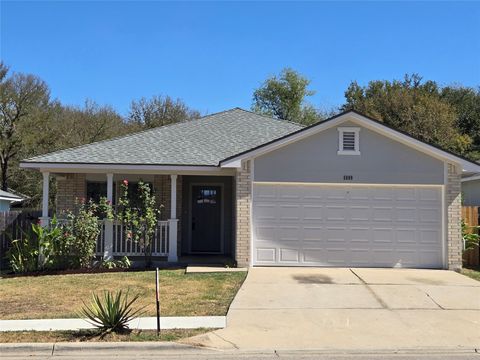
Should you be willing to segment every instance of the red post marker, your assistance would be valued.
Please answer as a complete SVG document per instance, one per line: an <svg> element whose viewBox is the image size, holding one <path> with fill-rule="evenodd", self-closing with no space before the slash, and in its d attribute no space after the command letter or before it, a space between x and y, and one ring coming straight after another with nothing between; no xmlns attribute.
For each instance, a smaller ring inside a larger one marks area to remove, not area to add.
<svg viewBox="0 0 480 360"><path fill-rule="evenodd" d="M156 304L157 324L157 336L160 335L160 305L159 286L159 270L160 269L156 268Z"/></svg>

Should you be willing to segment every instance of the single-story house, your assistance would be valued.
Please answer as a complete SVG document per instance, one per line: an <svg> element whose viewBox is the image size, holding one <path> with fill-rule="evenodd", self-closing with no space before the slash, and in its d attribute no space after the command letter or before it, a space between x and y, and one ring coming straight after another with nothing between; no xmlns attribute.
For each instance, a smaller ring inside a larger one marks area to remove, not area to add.
<svg viewBox="0 0 480 360"><path fill-rule="evenodd" d="M463 205L468 206L476 206L480 207L480 175L472 175L474 176L469 176L462 178L462 185Z"/></svg>
<svg viewBox="0 0 480 360"><path fill-rule="evenodd" d="M20 202L24 200L23 198L13 193L2 190L0 190L0 212L5 212L10 211L10 207L12 203Z"/></svg>
<svg viewBox="0 0 480 360"><path fill-rule="evenodd" d="M480 165L388 127L382 123L353 111L348 111L308 127L235 108L198 119L161 127L27 159L21 163L21 167L39 169L43 174L44 222L48 221L49 176L57 179L57 212L74 206L75 198L93 197L103 194L115 204L120 182L125 178L132 183L141 180L151 183L163 210L152 251L154 255L175 263L179 256L216 255L230 256L240 267L255 266L337 266L370 267L458 268L462 266L461 210L461 176L480 174ZM117 225L106 223L97 251L107 257L136 254L139 246L123 236Z"/></svg>

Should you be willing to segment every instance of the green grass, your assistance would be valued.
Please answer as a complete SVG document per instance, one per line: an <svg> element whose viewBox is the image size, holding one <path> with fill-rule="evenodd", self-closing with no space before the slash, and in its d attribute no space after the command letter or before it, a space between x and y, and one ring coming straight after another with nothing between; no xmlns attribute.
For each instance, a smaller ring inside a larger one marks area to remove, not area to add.
<svg viewBox="0 0 480 360"><path fill-rule="evenodd" d="M462 274L471 278L475 280L480 281L480 267L477 267L473 268L462 268L461 272Z"/></svg>
<svg viewBox="0 0 480 360"><path fill-rule="evenodd" d="M140 331L136 330L125 334L119 334L111 333L102 338L98 334L95 330L67 331L28 331L0 332L0 343L18 343L27 342L31 343L74 342L104 341L113 342L124 342L128 341L132 342L153 341L177 341L181 339L201 334L213 330L211 329L188 329L182 330L177 329L173 330L162 330L159 337L154 330Z"/></svg>
<svg viewBox="0 0 480 360"><path fill-rule="evenodd" d="M88 274L9 277L0 279L0 319L18 319L63 318L78 317L78 312L83 305L82 300L89 304L93 292L101 292L105 290L111 290L130 289L130 295L141 294L136 306L145 307L145 316L155 316L155 271L142 271L140 272L123 272ZM160 294L161 314L165 316L190 316L225 315L230 304L246 276L244 272L193 274L185 274L183 270L160 270Z"/></svg>

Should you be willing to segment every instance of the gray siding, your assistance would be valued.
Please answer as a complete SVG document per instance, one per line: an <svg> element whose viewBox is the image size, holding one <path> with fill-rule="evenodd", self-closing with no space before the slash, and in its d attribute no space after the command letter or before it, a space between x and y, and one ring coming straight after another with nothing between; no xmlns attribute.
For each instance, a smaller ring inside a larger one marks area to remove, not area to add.
<svg viewBox="0 0 480 360"><path fill-rule="evenodd" d="M480 179L478 180L474 180L466 182L462 182L462 184L463 204L466 206L480 206Z"/></svg>
<svg viewBox="0 0 480 360"><path fill-rule="evenodd" d="M361 128L359 140L359 144L361 155L338 155L338 133L337 126L266 154L255 159L254 164L254 181L294 182L358 183L411 184L444 184L444 166L443 162L384 136L355 124L347 122L339 126L353 126ZM353 181L343 181L344 175L353 175Z"/></svg>
<svg viewBox="0 0 480 360"><path fill-rule="evenodd" d="M0 211L9 211L10 209L10 201L6 200L0 200Z"/></svg>

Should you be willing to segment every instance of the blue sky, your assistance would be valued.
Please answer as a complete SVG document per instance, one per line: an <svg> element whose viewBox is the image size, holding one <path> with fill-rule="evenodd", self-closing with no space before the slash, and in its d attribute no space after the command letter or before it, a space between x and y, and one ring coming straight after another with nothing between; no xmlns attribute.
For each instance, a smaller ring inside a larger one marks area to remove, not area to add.
<svg viewBox="0 0 480 360"><path fill-rule="evenodd" d="M237 106L249 108L253 91L267 77L288 66L297 70L312 80L311 88L318 92L309 101L316 106L328 108L342 103L344 90L353 79L364 85L370 80L401 78L406 73L416 72L441 84L459 83L470 86L480 86L480 3L474 2L277 2L248 3L230 2L40 2L11 2L1 1L1 58L12 70L37 74L49 84L53 96L67 104L80 105L87 97L101 104L110 104L122 114L126 114L132 99L161 94L183 99L188 105L206 114Z"/></svg>

